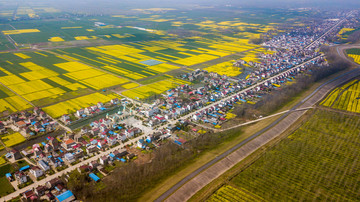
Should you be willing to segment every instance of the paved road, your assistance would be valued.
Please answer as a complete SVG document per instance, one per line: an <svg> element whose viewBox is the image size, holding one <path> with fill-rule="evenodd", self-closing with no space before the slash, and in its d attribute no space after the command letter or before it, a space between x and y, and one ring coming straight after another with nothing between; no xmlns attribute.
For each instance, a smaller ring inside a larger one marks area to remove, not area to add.
<svg viewBox="0 0 360 202"><path fill-rule="evenodd" d="M327 31L318 38L312 42L307 46L304 48L308 48L309 47L318 41L325 36L334 29L346 20L346 18L350 16L354 11L351 11L346 17L341 20Z"/></svg>
<svg viewBox="0 0 360 202"><path fill-rule="evenodd" d="M178 201L185 201L189 199L198 191L232 167L252 153L272 140L277 137L287 129L301 117L307 110L293 112L290 111L283 115L278 119L267 127L243 141L226 152L222 154L189 175L158 198L156 201L163 201L163 200L171 202ZM320 86L310 95L293 107L292 110L299 108L306 108L311 107L321 100L329 92L335 87L352 79L360 75L360 69L355 69L333 79Z"/></svg>

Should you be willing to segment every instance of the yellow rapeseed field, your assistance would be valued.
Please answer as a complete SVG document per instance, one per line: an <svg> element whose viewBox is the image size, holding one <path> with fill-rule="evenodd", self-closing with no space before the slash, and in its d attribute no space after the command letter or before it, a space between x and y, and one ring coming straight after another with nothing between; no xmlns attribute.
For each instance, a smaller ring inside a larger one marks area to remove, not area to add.
<svg viewBox="0 0 360 202"><path fill-rule="evenodd" d="M53 42L61 42L65 40L60 37L50 37L52 38L48 39L48 41Z"/></svg>
<svg viewBox="0 0 360 202"><path fill-rule="evenodd" d="M13 35L17 34L30 33L40 32L40 30L36 29L19 29L15 30L8 30L2 31L4 35Z"/></svg>
<svg viewBox="0 0 360 202"><path fill-rule="evenodd" d="M189 82L178 79L172 78L173 79L169 79L161 81L146 85L133 89L122 92L122 95L134 99L143 99L151 96L156 94L160 94L167 90L173 88L182 84L190 84Z"/></svg>
<svg viewBox="0 0 360 202"><path fill-rule="evenodd" d="M135 83L127 83L129 84L125 84L121 86L122 88L127 89L131 89L139 86L139 84Z"/></svg>
<svg viewBox="0 0 360 202"><path fill-rule="evenodd" d="M23 59L27 59L31 58L31 57L25 54L21 53L15 53L13 54Z"/></svg>
<svg viewBox="0 0 360 202"><path fill-rule="evenodd" d="M65 114L68 114L73 113L82 108L88 107L97 104L98 102L102 102L104 103L109 101L112 99L116 98L120 98L120 96L116 94L112 94L106 95L99 93L94 93L89 95L88 95L62 102L43 108L44 111L54 118L57 118Z"/></svg>
<svg viewBox="0 0 360 202"><path fill-rule="evenodd" d="M13 133L15 134L11 134L1 137L2 142L7 146L5 147L10 147L25 141L26 139L19 133Z"/></svg>
<svg viewBox="0 0 360 202"><path fill-rule="evenodd" d="M206 70L210 72L214 72L219 74L220 75L226 75L231 77L238 76L240 73L241 75L241 68L233 66L233 61L228 61L230 62L226 62L220 63L206 68L203 70Z"/></svg>

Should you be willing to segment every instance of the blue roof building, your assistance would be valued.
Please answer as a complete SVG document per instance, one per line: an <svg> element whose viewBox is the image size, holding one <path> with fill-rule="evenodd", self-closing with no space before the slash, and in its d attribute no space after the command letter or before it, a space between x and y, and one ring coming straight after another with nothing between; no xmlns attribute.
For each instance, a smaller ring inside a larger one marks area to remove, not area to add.
<svg viewBox="0 0 360 202"><path fill-rule="evenodd" d="M93 173L90 173L89 176L91 178L96 182L98 182L100 179L98 176Z"/></svg>
<svg viewBox="0 0 360 202"><path fill-rule="evenodd" d="M70 190L69 190L65 191L65 192L61 194L56 196L57 201L62 202L69 202L75 200L75 196L73 194Z"/></svg>
<svg viewBox="0 0 360 202"><path fill-rule="evenodd" d="M30 166L28 165L26 166L25 166L19 169L19 171L24 171L30 169Z"/></svg>

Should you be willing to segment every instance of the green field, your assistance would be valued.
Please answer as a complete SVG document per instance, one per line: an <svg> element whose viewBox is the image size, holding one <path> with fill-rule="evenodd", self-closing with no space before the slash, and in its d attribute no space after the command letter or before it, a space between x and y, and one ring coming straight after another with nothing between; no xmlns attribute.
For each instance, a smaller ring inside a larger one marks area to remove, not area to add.
<svg viewBox="0 0 360 202"><path fill-rule="evenodd" d="M305 122L301 127L264 154L252 164L234 177L221 188L208 198L208 201L235 201L315 201L360 201L360 173L357 171L360 166L359 155L360 157L360 141L359 137L360 129L358 126L360 121L360 117L322 110L317 110L308 121Z"/></svg>
<svg viewBox="0 0 360 202"><path fill-rule="evenodd" d="M9 164L7 164L0 167L0 197L8 194L13 192L14 190L14 189L8 180L6 179L5 174L13 171L13 167Z"/></svg>

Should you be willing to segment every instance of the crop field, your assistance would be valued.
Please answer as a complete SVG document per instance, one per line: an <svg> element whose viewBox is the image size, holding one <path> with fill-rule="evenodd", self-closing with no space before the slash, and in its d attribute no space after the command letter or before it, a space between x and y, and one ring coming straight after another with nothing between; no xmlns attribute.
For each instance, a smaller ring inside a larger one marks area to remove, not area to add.
<svg viewBox="0 0 360 202"><path fill-rule="evenodd" d="M99 93L92 93L94 94L87 95L73 99L72 99L62 102L43 108L44 111L51 116L55 118L57 118L65 114L68 114L73 113L80 109L94 105L95 105L99 102L104 102L102 103L108 102L112 99L116 98L120 98L120 96L116 94L112 94L106 95Z"/></svg>
<svg viewBox="0 0 360 202"><path fill-rule="evenodd" d="M13 166L10 164L5 164L0 167L0 197L8 194L14 191L14 189L8 180L5 176L6 173L13 172L14 170Z"/></svg>
<svg viewBox="0 0 360 202"><path fill-rule="evenodd" d="M360 113L360 84L359 80L354 80L350 82L333 90L320 104L321 105L337 109L344 110L352 112Z"/></svg>
<svg viewBox="0 0 360 202"><path fill-rule="evenodd" d="M87 93L90 91L98 90L124 84L129 82L127 78L122 78L94 68L84 64L77 60L73 60L68 57L62 57L46 52L28 52L24 53L2 53L0 61L0 81L2 85L0 88L0 111L8 110L12 112L32 107L27 101L42 105L49 104L60 101L62 99L67 99ZM21 95L23 99L15 94Z"/></svg>
<svg viewBox="0 0 360 202"><path fill-rule="evenodd" d="M144 99L156 94L160 94L167 90L183 84L190 84L189 82L178 79L172 78L174 79L169 79L161 81L146 85L136 88L122 92L122 95L134 99Z"/></svg>
<svg viewBox="0 0 360 202"><path fill-rule="evenodd" d="M226 75L232 77L238 76L238 75L242 73L241 70L241 68L233 66L233 62L235 61L228 61L230 62L226 62L220 63L203 69L210 72L214 72L219 74L220 75Z"/></svg>
<svg viewBox="0 0 360 202"><path fill-rule="evenodd" d="M350 58L352 58L354 61L355 62L359 64L360 64L360 49L359 49L353 48L355 49L350 49L346 50L346 52Z"/></svg>
<svg viewBox="0 0 360 202"><path fill-rule="evenodd" d="M207 199L210 201L311 201L315 200L320 201L359 201L360 197L359 193L360 189L360 173L356 171L359 166L360 144L359 134L360 130L358 126L360 121L360 117L322 110L317 110L303 125L290 135L275 146L267 151L254 162L239 173L235 175L232 179Z"/></svg>
<svg viewBox="0 0 360 202"><path fill-rule="evenodd" d="M247 192L239 189L237 189L229 185L224 185L211 196L207 201L211 202L230 201L254 201L261 201L261 198L258 197L253 195L248 194Z"/></svg>
<svg viewBox="0 0 360 202"><path fill-rule="evenodd" d="M1 137L1 141L5 144L6 147L10 147L18 144L25 141L26 139L19 133L16 133L7 135Z"/></svg>

